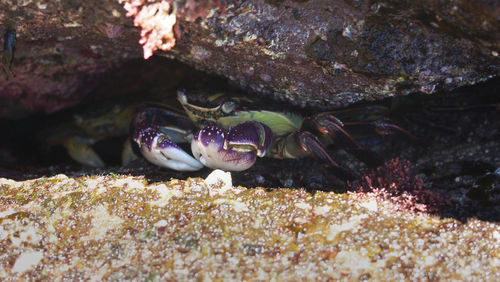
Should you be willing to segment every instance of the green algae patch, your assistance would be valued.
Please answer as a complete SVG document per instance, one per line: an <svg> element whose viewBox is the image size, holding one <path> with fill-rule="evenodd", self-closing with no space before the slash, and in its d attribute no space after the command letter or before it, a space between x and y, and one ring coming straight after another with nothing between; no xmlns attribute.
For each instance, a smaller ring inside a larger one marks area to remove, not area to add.
<svg viewBox="0 0 500 282"><path fill-rule="evenodd" d="M104 280L127 279L147 280L224 279L268 280L274 278L282 280L312 279L372 279L376 280L399 279L420 280L459 279L500 280L500 227L498 223L472 219L464 223L451 219L401 210L390 201L379 198L322 192L312 194L300 189L249 189L197 178L164 182L148 183L144 178L121 175L94 176L74 178L59 176L17 182L0 178L0 279L39 279Z"/></svg>

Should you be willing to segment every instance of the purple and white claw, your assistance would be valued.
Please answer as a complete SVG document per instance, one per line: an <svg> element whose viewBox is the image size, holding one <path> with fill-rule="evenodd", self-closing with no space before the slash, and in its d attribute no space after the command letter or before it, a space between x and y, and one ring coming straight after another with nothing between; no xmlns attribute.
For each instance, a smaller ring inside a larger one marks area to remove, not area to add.
<svg viewBox="0 0 500 282"><path fill-rule="evenodd" d="M177 145L169 139L167 135L156 129L152 128L146 128L137 131L134 135L133 139L138 145L143 156L150 162L158 166L172 169L180 171L196 171L203 168L203 164L196 160L192 156L185 152Z"/></svg>
<svg viewBox="0 0 500 282"><path fill-rule="evenodd" d="M250 121L235 126L226 133L220 126L208 126L200 130L198 134L194 136L191 145L193 155L205 166L215 169L220 169L228 171L242 171L248 169L255 163L257 156L262 157L265 155L271 144L273 136L271 129L267 126L259 122Z"/></svg>
<svg viewBox="0 0 500 282"><path fill-rule="evenodd" d="M254 121L249 121L233 127L228 132L224 148L232 148L239 151L243 151L248 150L253 151L260 157L264 157L271 144L273 137L273 133L271 129L266 125L260 122Z"/></svg>

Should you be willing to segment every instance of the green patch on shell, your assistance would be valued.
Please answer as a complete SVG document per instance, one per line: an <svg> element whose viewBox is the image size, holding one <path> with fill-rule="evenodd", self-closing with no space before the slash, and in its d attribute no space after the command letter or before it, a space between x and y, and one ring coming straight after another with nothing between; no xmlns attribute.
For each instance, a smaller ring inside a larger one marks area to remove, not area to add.
<svg viewBox="0 0 500 282"><path fill-rule="evenodd" d="M301 117L297 115L289 113L283 113L268 111L249 111L247 112L238 112L238 116L233 116L223 117L217 120L219 124L226 129L237 125L247 121L257 121L262 123L268 126L272 129L273 133L277 135L284 135L294 131L300 129L302 121Z"/></svg>

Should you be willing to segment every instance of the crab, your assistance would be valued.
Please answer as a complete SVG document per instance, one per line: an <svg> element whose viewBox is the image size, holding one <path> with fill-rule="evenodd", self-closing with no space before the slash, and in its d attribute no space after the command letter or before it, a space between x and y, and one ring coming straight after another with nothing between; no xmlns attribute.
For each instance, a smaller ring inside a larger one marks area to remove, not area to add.
<svg viewBox="0 0 500 282"><path fill-rule="evenodd" d="M333 144L346 150L362 161L371 166L379 166L383 160L376 154L360 145L346 130L345 128L368 127L383 135L391 134L397 131L405 132L401 128L380 118L388 110L383 107L373 106L362 111L350 111L324 112L307 117L280 110L251 109L254 104L248 97L232 97L222 94L206 96L179 91L176 98L184 110L184 114L163 104L145 104L141 106L131 124L132 139L143 156L150 162L158 166L181 171L195 171L207 167L229 171L242 171L250 168L256 161L258 157L289 158L300 158L311 156L322 161L339 177L345 180L357 178L356 173L338 164L329 153L326 147ZM178 144L190 142L192 155L185 152ZM345 118L342 122L337 116Z"/></svg>
<svg viewBox="0 0 500 282"><path fill-rule="evenodd" d="M57 126L44 129L38 136L48 147L63 145L71 158L81 164L94 167L104 167L105 163L93 149L93 144L109 138L129 135L122 149L122 164L126 165L138 158L137 153L155 165L180 171L196 171L206 167L231 171L242 171L250 168L259 157L288 158L301 158L311 156L319 160L341 179L346 180L357 178L358 174L337 163L326 148L332 145L349 152L363 162L372 167L382 164L382 158L364 147L356 140L359 136L379 134L386 135L398 132L411 136L407 131L393 124L386 117L391 110L382 106L374 105L314 114L309 116L283 110L283 106L275 102L267 103L244 96L219 93L208 95L206 93L178 91L176 96L148 97L156 102L144 102L133 99L114 100L109 104L103 102L78 114L73 114L73 119ZM182 143L191 146L191 155L182 148L188 149Z"/></svg>
<svg viewBox="0 0 500 282"><path fill-rule="evenodd" d="M37 135L37 139L41 140L47 149L59 146L65 147L68 154L73 160L83 165L93 167L103 167L106 165L97 152L93 150L93 145L102 140L114 137L124 136L128 135L131 120L134 118L137 108L137 103L114 101L110 104L105 102L84 111L73 114L71 118L66 117L60 118L66 121L55 126L51 123L49 128L43 128ZM122 163L126 164L137 158L133 152L130 141L127 140L123 146L122 155Z"/></svg>

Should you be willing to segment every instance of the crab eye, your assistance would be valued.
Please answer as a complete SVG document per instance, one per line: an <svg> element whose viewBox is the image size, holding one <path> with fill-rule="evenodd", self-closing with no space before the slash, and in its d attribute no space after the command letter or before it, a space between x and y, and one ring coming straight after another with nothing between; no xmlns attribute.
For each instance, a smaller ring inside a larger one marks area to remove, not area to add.
<svg viewBox="0 0 500 282"><path fill-rule="evenodd" d="M235 107L236 107L236 103L233 101L227 101L222 104L221 108L224 113L228 114L234 111Z"/></svg>

